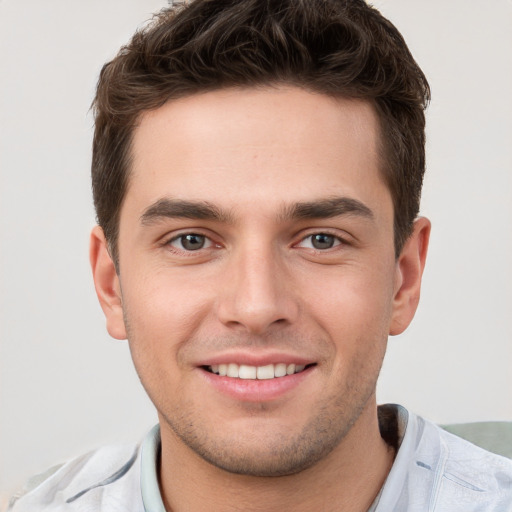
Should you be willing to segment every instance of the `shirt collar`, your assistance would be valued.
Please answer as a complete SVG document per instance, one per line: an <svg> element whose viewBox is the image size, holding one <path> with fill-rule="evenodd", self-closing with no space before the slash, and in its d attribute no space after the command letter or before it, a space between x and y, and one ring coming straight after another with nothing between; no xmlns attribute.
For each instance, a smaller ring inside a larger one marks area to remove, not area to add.
<svg viewBox="0 0 512 512"><path fill-rule="evenodd" d="M143 503L145 512L166 512L160 492L157 473L157 468L161 446L160 428L158 424L148 432L142 443L141 462L141 490Z"/></svg>
<svg viewBox="0 0 512 512"><path fill-rule="evenodd" d="M157 469L158 462L160 455L161 445L160 428L158 424L148 432L142 443L141 464L141 486L142 498L145 512L166 512L161 496L158 482ZM396 420L392 424L392 429L396 428L398 447L400 447L403 441L407 427L409 416L408 411L399 405L391 404L379 406L380 411L388 410ZM375 510L382 494L382 489L379 494L368 512ZM387 426L382 424L380 426L381 430L385 430ZM384 416L385 415L381 415L381 423Z"/></svg>

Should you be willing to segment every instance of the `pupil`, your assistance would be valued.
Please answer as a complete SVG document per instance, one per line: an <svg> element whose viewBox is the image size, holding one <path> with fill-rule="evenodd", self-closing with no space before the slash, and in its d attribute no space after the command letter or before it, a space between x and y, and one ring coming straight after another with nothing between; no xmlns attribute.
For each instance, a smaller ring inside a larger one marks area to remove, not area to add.
<svg viewBox="0 0 512 512"><path fill-rule="evenodd" d="M205 236L193 234L189 234L182 237L182 246L187 250L196 250L200 249L204 246L205 242Z"/></svg>
<svg viewBox="0 0 512 512"><path fill-rule="evenodd" d="M324 234L320 233L322 234L317 234L313 236L312 241L312 245L317 249L327 249L333 247L334 242L334 238L332 235Z"/></svg>

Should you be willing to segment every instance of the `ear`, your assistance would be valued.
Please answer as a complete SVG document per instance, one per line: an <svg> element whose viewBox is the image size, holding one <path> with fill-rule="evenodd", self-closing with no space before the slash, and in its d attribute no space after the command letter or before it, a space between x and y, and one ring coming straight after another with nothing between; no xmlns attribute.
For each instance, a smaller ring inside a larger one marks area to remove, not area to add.
<svg viewBox="0 0 512 512"><path fill-rule="evenodd" d="M402 333L408 326L412 320L416 311L419 301L420 295L421 281L426 259L431 226L430 221L425 218L418 218L414 224L413 233L406 242L396 263L395 292L393 303L393 311L391 321L389 335L396 335Z"/></svg>
<svg viewBox="0 0 512 512"><path fill-rule="evenodd" d="M109 334L116 339L126 339L126 330L123 315L122 301L120 284L114 263L110 255L107 242L102 229L100 226L96 226L91 232L90 241L90 260L96 292L101 306L106 318L106 324Z"/></svg>

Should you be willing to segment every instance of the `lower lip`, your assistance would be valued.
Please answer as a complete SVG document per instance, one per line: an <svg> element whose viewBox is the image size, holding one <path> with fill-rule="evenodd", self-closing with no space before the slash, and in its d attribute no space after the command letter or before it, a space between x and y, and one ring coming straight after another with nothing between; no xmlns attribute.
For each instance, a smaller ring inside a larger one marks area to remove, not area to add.
<svg viewBox="0 0 512 512"><path fill-rule="evenodd" d="M237 400L249 402L262 402L275 400L285 395L294 389L312 373L315 367L310 367L300 372L295 374L277 378L261 380L232 378L218 375L207 371L201 368L199 370L210 385L219 391Z"/></svg>

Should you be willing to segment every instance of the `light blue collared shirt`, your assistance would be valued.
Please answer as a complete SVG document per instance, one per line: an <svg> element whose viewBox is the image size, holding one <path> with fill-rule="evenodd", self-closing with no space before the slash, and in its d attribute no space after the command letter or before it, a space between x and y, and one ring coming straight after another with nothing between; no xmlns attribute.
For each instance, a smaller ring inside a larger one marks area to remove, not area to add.
<svg viewBox="0 0 512 512"><path fill-rule="evenodd" d="M493 454L475 446L396 405L386 405L387 410L393 412L398 429L397 433L399 448L395 461L384 485L369 512L512 512L512 460ZM116 512L165 512L158 484L157 465L160 449L160 431L157 424L146 436L140 446L105 447L73 460L29 481L27 489L11 503L10 512L32 512L36 511L55 512L101 511Z"/></svg>

